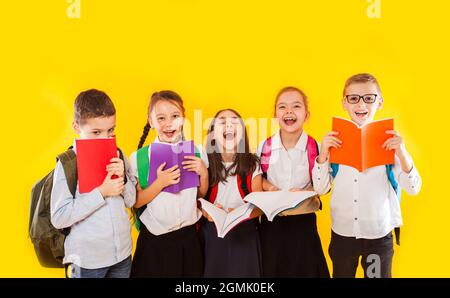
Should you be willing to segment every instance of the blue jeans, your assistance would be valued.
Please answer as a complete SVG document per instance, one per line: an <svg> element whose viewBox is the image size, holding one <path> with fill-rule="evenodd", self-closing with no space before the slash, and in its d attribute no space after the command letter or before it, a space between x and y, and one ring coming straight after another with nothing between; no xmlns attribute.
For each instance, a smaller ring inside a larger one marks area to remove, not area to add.
<svg viewBox="0 0 450 298"><path fill-rule="evenodd" d="M88 269L82 268L72 263L68 269L70 272L69 276L72 278L129 278L131 269L131 255L129 257L122 261L114 265L107 267L95 269Z"/></svg>

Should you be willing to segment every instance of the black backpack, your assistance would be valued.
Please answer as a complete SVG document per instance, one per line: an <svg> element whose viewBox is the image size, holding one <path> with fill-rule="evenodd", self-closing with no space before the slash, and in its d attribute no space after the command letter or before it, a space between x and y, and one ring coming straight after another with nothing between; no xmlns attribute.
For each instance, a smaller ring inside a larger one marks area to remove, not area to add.
<svg viewBox="0 0 450 298"><path fill-rule="evenodd" d="M51 194L53 185L53 178L54 170L53 170L32 187L29 226L29 235L34 246L35 252L42 267L57 268L64 268L63 262L64 254L64 245L65 237L70 233L70 228L59 230L54 227L51 222L50 205ZM62 164L67 181L69 190L74 198L75 196L77 181L77 164L76 155L71 146L67 151L57 156L57 158Z"/></svg>

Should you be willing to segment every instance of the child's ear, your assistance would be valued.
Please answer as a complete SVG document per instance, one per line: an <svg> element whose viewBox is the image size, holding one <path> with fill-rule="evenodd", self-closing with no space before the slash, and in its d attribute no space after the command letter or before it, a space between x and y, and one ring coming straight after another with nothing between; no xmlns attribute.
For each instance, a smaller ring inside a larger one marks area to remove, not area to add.
<svg viewBox="0 0 450 298"><path fill-rule="evenodd" d="M310 116L310 112L308 111L306 112L305 123L308 119L309 121Z"/></svg>
<svg viewBox="0 0 450 298"><path fill-rule="evenodd" d="M342 106L344 111L347 111L346 99L344 96L342 99Z"/></svg>
<svg viewBox="0 0 450 298"><path fill-rule="evenodd" d="M380 97L380 101L379 99L377 110L381 110L384 102L383 98Z"/></svg>
<svg viewBox="0 0 450 298"><path fill-rule="evenodd" d="M75 134L80 134L80 130L79 123L76 122L78 121L73 121L72 124L72 126L74 130Z"/></svg>
<svg viewBox="0 0 450 298"><path fill-rule="evenodd" d="M148 123L149 124L151 129L154 128L153 124L150 117L147 119Z"/></svg>

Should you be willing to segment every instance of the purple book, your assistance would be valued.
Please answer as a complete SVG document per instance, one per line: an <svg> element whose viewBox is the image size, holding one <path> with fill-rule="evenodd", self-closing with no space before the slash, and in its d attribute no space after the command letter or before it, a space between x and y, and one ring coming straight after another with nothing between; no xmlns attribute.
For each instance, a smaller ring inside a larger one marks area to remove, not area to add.
<svg viewBox="0 0 450 298"><path fill-rule="evenodd" d="M180 181L179 183L164 188L163 191L171 193L177 193L185 189L199 186L199 177L195 172L191 172L184 169L182 163L184 160L184 156L195 156L194 141L186 141L176 144L154 143L151 144L150 149L149 184L150 185L157 179L157 169L162 163L166 162L165 170L177 164L181 172Z"/></svg>

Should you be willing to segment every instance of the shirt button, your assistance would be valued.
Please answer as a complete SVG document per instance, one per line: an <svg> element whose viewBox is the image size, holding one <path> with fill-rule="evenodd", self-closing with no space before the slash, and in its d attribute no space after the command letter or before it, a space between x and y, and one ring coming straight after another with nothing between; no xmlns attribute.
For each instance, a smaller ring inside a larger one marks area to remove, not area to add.
<svg viewBox="0 0 450 298"><path fill-rule="evenodd" d="M355 218L355 221L359 219L357 218Z"/></svg>
<svg viewBox="0 0 450 298"><path fill-rule="evenodd" d="M318 170L320 170L320 167L318 167Z"/></svg>
<svg viewBox="0 0 450 298"><path fill-rule="evenodd" d="M354 181L356 184L357 180L357 179L355 179Z"/></svg>
<svg viewBox="0 0 450 298"><path fill-rule="evenodd" d="M355 203L357 203L357 200L354 200Z"/></svg>
<svg viewBox="0 0 450 298"><path fill-rule="evenodd" d="M320 178L317 179L320 180Z"/></svg>

